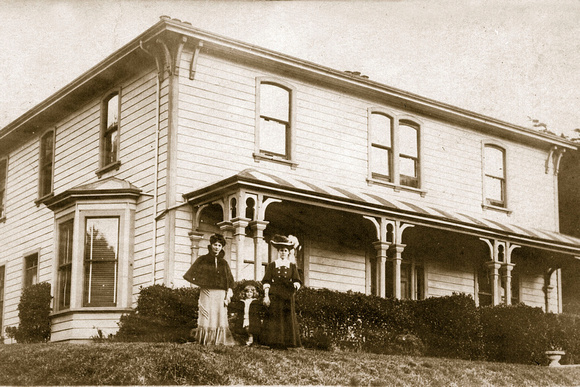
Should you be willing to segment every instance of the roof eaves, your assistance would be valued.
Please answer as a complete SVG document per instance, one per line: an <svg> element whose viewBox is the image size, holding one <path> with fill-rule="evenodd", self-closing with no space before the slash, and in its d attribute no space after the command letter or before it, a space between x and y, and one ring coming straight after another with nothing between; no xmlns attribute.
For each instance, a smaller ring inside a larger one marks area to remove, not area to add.
<svg viewBox="0 0 580 387"><path fill-rule="evenodd" d="M75 90L80 88L97 75L121 60L137 49L140 49L140 42L149 40L156 36L165 30L166 24L163 20L154 25L134 39L113 53L69 83L61 89L32 108L0 130L0 141L7 136L20 128L41 113L49 109Z"/></svg>
<svg viewBox="0 0 580 387"><path fill-rule="evenodd" d="M243 52L253 56L275 61L279 63L335 79L342 82L373 90L388 96L406 101L452 116L469 120L484 126L489 126L509 132L570 149L578 150L578 145L567 139L554 134L545 133L494 118L452 105L425 97L393 87L365 78L347 73L261 47L195 28L188 23L172 19L167 19L167 29L175 32L184 34L204 41L204 44L211 43L230 49Z"/></svg>

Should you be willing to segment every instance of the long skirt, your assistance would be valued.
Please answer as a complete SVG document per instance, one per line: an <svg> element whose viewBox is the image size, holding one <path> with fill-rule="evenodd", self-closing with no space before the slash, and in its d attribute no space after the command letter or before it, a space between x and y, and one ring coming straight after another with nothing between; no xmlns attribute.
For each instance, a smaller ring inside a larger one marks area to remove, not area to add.
<svg viewBox="0 0 580 387"><path fill-rule="evenodd" d="M295 302L294 295L289 298L283 298L274 294L270 296L271 302L265 317L263 327L263 340L265 345L276 348L301 347L300 331L295 309Z"/></svg>
<svg viewBox="0 0 580 387"><path fill-rule="evenodd" d="M223 304L226 294L226 290L210 289L201 288L198 306L198 326L195 333L195 340L202 345L218 344L229 345L235 345L235 341L229 329L227 307Z"/></svg>

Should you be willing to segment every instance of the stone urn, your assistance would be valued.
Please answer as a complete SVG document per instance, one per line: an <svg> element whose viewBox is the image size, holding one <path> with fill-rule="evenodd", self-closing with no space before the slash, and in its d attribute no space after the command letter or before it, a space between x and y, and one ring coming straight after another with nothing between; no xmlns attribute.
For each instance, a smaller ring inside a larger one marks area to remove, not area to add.
<svg viewBox="0 0 580 387"><path fill-rule="evenodd" d="M559 350L548 350L550 351L545 351L545 354L549 362L548 366L551 367L557 367L562 365L559 362L561 358L561 357L565 355L565 351Z"/></svg>

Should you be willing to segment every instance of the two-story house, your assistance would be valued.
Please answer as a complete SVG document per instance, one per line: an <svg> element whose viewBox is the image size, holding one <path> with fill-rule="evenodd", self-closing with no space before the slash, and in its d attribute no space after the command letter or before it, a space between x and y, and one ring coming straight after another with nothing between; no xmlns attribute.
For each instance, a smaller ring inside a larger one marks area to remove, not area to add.
<svg viewBox="0 0 580 387"><path fill-rule="evenodd" d="M462 293L471 294L479 305L520 302L557 312L562 310L561 265L580 254L580 240L559 233L557 171L562 151L577 149L575 144L562 138L517 126L377 83L357 73L339 71L193 28L190 24L162 16L161 21L0 131L0 329L19 324L17 308L23 288L37 282L50 282L53 296L52 341L88 340L99 329L106 333L115 332L120 316L134 306L140 288L154 284L186 286L182 276L196 256L206 252L210 233L221 232L227 237L226 251L235 279L261 278L265 264L273 257L267 242L274 233L295 234L302 244L297 258L306 286L413 299Z"/></svg>

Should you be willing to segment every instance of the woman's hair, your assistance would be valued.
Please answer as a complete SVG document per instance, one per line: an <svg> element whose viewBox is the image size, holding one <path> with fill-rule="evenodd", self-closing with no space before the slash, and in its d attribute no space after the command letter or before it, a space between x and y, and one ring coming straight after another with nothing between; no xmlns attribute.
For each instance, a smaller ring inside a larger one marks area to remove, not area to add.
<svg viewBox="0 0 580 387"><path fill-rule="evenodd" d="M210 244L215 244L213 243L218 242L223 246L227 245L226 244L226 241L223 235L222 234L218 234L216 233L210 237Z"/></svg>

